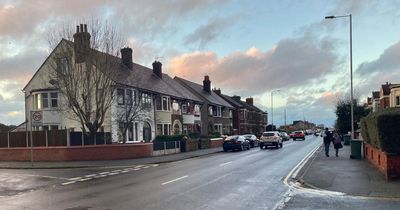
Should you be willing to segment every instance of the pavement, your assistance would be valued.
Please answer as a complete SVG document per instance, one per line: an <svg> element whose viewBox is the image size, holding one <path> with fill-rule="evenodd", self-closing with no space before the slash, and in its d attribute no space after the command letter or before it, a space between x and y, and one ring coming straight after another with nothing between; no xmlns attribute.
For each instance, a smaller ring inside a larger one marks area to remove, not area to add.
<svg viewBox="0 0 400 210"><path fill-rule="evenodd" d="M0 169L52 169L75 168L87 168L124 167L135 165L144 164L152 164L172 162L191 158L209 155L215 153L222 152L222 147L218 147L216 148L204 149L195 151L172 154L163 156L157 156L142 158L119 160L93 161L75 161L53 162L32 162L10 161L0 161Z"/></svg>
<svg viewBox="0 0 400 210"><path fill-rule="evenodd" d="M303 168L296 178L305 187L345 193L348 195L384 198L400 198L400 181L387 181L382 173L381 173L371 164L365 159L351 159L350 157L351 151L350 146L344 145L342 149L339 150L339 157L335 157L335 151L332 144L330 147L329 157L325 156L323 145L314 153L314 154Z"/></svg>

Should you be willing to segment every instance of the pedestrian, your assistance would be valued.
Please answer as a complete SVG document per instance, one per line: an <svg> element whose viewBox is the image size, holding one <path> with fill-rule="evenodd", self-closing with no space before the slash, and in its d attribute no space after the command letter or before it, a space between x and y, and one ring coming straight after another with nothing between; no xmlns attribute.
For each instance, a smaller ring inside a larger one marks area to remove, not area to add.
<svg viewBox="0 0 400 210"><path fill-rule="evenodd" d="M337 132L335 131L334 130L333 138L333 142L336 154L336 157L338 157L338 155L339 149L343 147L343 145L341 143L341 138Z"/></svg>
<svg viewBox="0 0 400 210"><path fill-rule="evenodd" d="M325 153L326 157L329 157L329 151L330 143L333 139L332 133L330 132L328 128L325 128L325 131L323 135L323 140L325 148Z"/></svg>

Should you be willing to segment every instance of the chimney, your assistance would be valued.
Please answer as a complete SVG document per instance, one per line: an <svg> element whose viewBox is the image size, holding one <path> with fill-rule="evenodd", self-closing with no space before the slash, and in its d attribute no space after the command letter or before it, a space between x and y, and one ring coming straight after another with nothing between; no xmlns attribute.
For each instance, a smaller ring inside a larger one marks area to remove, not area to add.
<svg viewBox="0 0 400 210"><path fill-rule="evenodd" d="M246 103L250 105L253 105L253 98L251 97L247 98L246 99Z"/></svg>
<svg viewBox="0 0 400 210"><path fill-rule="evenodd" d="M154 61L152 65L153 67L153 73L159 77L160 78L162 78L162 63L158 61Z"/></svg>
<svg viewBox="0 0 400 210"><path fill-rule="evenodd" d="M121 51L121 55L122 63L130 69L132 69L133 65L132 60L133 59L132 56L132 49L128 47L124 48L123 48L119 51Z"/></svg>
<svg viewBox="0 0 400 210"><path fill-rule="evenodd" d="M232 99L234 99L236 101L240 101L241 99L241 97L239 96L234 95L233 97L232 95Z"/></svg>
<svg viewBox="0 0 400 210"><path fill-rule="evenodd" d="M209 77L207 74L204 78L203 83L203 90L209 93L211 93L211 80L210 82Z"/></svg>
<svg viewBox="0 0 400 210"><path fill-rule="evenodd" d="M221 95L221 91L218 87L218 89L214 88L213 91L214 92L218 95Z"/></svg>
<svg viewBox="0 0 400 210"><path fill-rule="evenodd" d="M85 24L79 24L81 25L77 25L77 30L75 34L73 35L74 39L74 43L75 61L77 63L81 63L85 62L88 55L90 51L90 35L87 31L87 25Z"/></svg>

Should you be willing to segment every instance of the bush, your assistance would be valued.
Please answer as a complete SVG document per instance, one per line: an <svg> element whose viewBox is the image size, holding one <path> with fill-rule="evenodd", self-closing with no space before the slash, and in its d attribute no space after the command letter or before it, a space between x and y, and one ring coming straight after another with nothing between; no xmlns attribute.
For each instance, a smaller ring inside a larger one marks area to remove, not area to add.
<svg viewBox="0 0 400 210"><path fill-rule="evenodd" d="M400 127L400 109L389 109L376 112L370 114L366 117L362 119L361 126L361 132L363 137L366 142L371 144L376 147L388 153L396 153L400 154L400 137L399 133Z"/></svg>
<svg viewBox="0 0 400 210"><path fill-rule="evenodd" d="M221 136L222 135L218 132L215 132L211 134L207 137L212 138L220 138Z"/></svg>

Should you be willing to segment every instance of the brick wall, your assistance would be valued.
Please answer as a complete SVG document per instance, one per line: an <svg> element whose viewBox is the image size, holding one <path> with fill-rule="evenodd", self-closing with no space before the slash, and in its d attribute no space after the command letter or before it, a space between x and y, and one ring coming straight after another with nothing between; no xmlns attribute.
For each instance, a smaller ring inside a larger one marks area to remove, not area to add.
<svg viewBox="0 0 400 210"><path fill-rule="evenodd" d="M387 154L379 149L378 149L373 146L369 144L364 142L365 143L364 152L365 158L381 172L383 173L387 180L395 180L400 179L400 157L399 155L395 155Z"/></svg>
<svg viewBox="0 0 400 210"><path fill-rule="evenodd" d="M222 147L223 143L223 138L214 138L216 139L211 139L211 142L210 147L213 148L218 147Z"/></svg>
<svg viewBox="0 0 400 210"><path fill-rule="evenodd" d="M148 157L152 156L153 148L152 143L142 143L138 144L110 145L104 145L76 147L36 147L32 148L34 161L78 161L101 160L105 160L128 159L142 157ZM0 148L0 161L30 161L30 156L31 152L30 148Z"/></svg>

